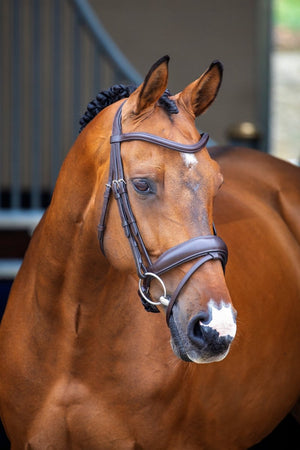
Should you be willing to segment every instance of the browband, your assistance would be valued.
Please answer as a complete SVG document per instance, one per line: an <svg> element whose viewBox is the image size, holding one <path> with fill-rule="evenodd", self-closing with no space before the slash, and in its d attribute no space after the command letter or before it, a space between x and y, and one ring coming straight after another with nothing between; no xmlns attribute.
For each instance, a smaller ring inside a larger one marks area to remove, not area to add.
<svg viewBox="0 0 300 450"><path fill-rule="evenodd" d="M200 140L196 143L191 145L187 145L183 144L145 132L133 132L117 135L112 135L110 141L112 144L115 143L136 140L140 140L145 141L170 149L181 152L188 153L194 153L199 151L205 147L209 139L208 133L202 133Z"/></svg>

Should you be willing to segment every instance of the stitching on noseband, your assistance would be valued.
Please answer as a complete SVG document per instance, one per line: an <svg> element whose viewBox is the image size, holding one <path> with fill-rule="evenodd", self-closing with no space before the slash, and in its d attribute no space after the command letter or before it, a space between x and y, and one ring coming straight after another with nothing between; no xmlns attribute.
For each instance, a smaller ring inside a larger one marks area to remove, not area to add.
<svg viewBox="0 0 300 450"><path fill-rule="evenodd" d="M140 140L173 150L186 153L196 153L205 147L210 136L205 132L197 143L190 145L181 144L149 133L137 132L123 134L121 125L122 109L124 103L119 108L115 116L112 129L109 177L104 194L104 200L98 230L98 237L101 249L104 255L104 237L106 216L110 197L112 192L117 203L124 232L129 241L135 262L138 275L140 279L139 288L139 295L146 310L150 312L160 312L155 305L162 304L167 307L166 318L168 326L173 307L183 287L194 273L207 261L216 259L221 260L224 272L228 256L227 247L223 240L217 236L214 228L214 235L202 236L193 238L167 250L153 264L145 246L132 211L127 191L121 155L121 142ZM167 298L165 287L160 275L184 263L196 259L197 261L185 275L171 296ZM157 278L161 283L165 294L160 297L159 302L154 302L150 293L150 283L153 278Z"/></svg>

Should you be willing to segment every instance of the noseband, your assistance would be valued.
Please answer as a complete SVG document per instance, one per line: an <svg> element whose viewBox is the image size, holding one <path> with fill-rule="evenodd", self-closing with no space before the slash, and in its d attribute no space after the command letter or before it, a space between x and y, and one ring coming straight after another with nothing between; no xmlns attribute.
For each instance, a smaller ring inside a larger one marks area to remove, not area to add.
<svg viewBox="0 0 300 450"><path fill-rule="evenodd" d="M122 134L121 120L123 103L119 108L115 116L112 129L109 177L104 194L104 201L98 229L98 237L101 249L104 255L104 236L106 216L111 192L113 193L118 205L120 217L125 234L129 241L134 258L139 279L139 294L146 310L150 312L160 312L156 306L162 304L167 307L166 318L168 325L172 309L181 290L198 268L208 261L217 259L221 261L224 271L228 256L227 247L221 238L215 235L201 236L191 239L169 249L165 252L153 263L145 246L132 211L127 191L121 155L121 142L136 140L141 140L173 150L186 153L196 153L205 147L210 136L205 132L197 143L190 145L181 144L149 133L137 132ZM198 260L185 275L171 296L167 295L166 288L160 276L170 270L194 259ZM163 294L158 301L153 301L150 292L150 283L153 278L158 280L162 286Z"/></svg>

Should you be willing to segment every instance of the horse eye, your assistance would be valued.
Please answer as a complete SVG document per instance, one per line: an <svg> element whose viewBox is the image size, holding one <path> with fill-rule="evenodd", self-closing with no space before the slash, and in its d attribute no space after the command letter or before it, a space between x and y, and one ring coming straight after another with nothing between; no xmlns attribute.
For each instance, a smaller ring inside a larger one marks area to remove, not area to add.
<svg viewBox="0 0 300 450"><path fill-rule="evenodd" d="M151 184L148 180L144 179L133 179L132 182L135 190L139 193L143 194L154 193L154 191Z"/></svg>

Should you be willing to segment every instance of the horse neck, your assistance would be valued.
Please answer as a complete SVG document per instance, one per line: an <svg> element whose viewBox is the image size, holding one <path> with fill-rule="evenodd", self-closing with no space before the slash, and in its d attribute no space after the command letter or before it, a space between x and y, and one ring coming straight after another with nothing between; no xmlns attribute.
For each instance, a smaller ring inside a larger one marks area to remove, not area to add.
<svg viewBox="0 0 300 450"><path fill-rule="evenodd" d="M39 305L45 313L62 315L67 304L72 309L79 306L87 308L101 308L101 298L106 290L105 286L109 283L111 287L111 295L118 295L118 291L127 278L125 274L120 274L110 266L100 250L97 235L97 227L101 211L102 178L106 176L106 168L102 169L99 163L99 154L102 150L96 143L95 150L88 150L86 140L78 139L68 155L60 172L51 203L45 215L32 240L28 257L30 264L24 265L30 267L35 260L34 276L35 292Z"/></svg>
<svg viewBox="0 0 300 450"><path fill-rule="evenodd" d="M107 173L99 167L99 159L96 154L83 155L79 145L75 145L66 159L60 173L51 203L33 237L17 280L13 296L25 319L28 332L37 335L35 341L39 346L48 348L50 341L55 353L57 347L53 344L60 342L65 367L67 359L72 364L80 364L84 356L74 363L74 354L78 355L78 349L84 349L81 353L90 359L90 353L86 349L93 351L99 345L110 350L97 353L99 361L107 359L103 367L110 367L117 360L127 364L129 355L132 361L132 352L128 340L132 343L138 360L144 360L147 355L155 353L157 364L172 356L170 347L162 345L157 348L157 336L164 342L169 343L169 333L162 316L154 314L146 314L139 300L137 292L138 281L137 276L119 272L110 265L100 250L97 235L97 226L100 218L103 194ZM152 372L150 384L155 382ZM87 361L83 367L90 367ZM144 364L149 364L145 359Z"/></svg>

